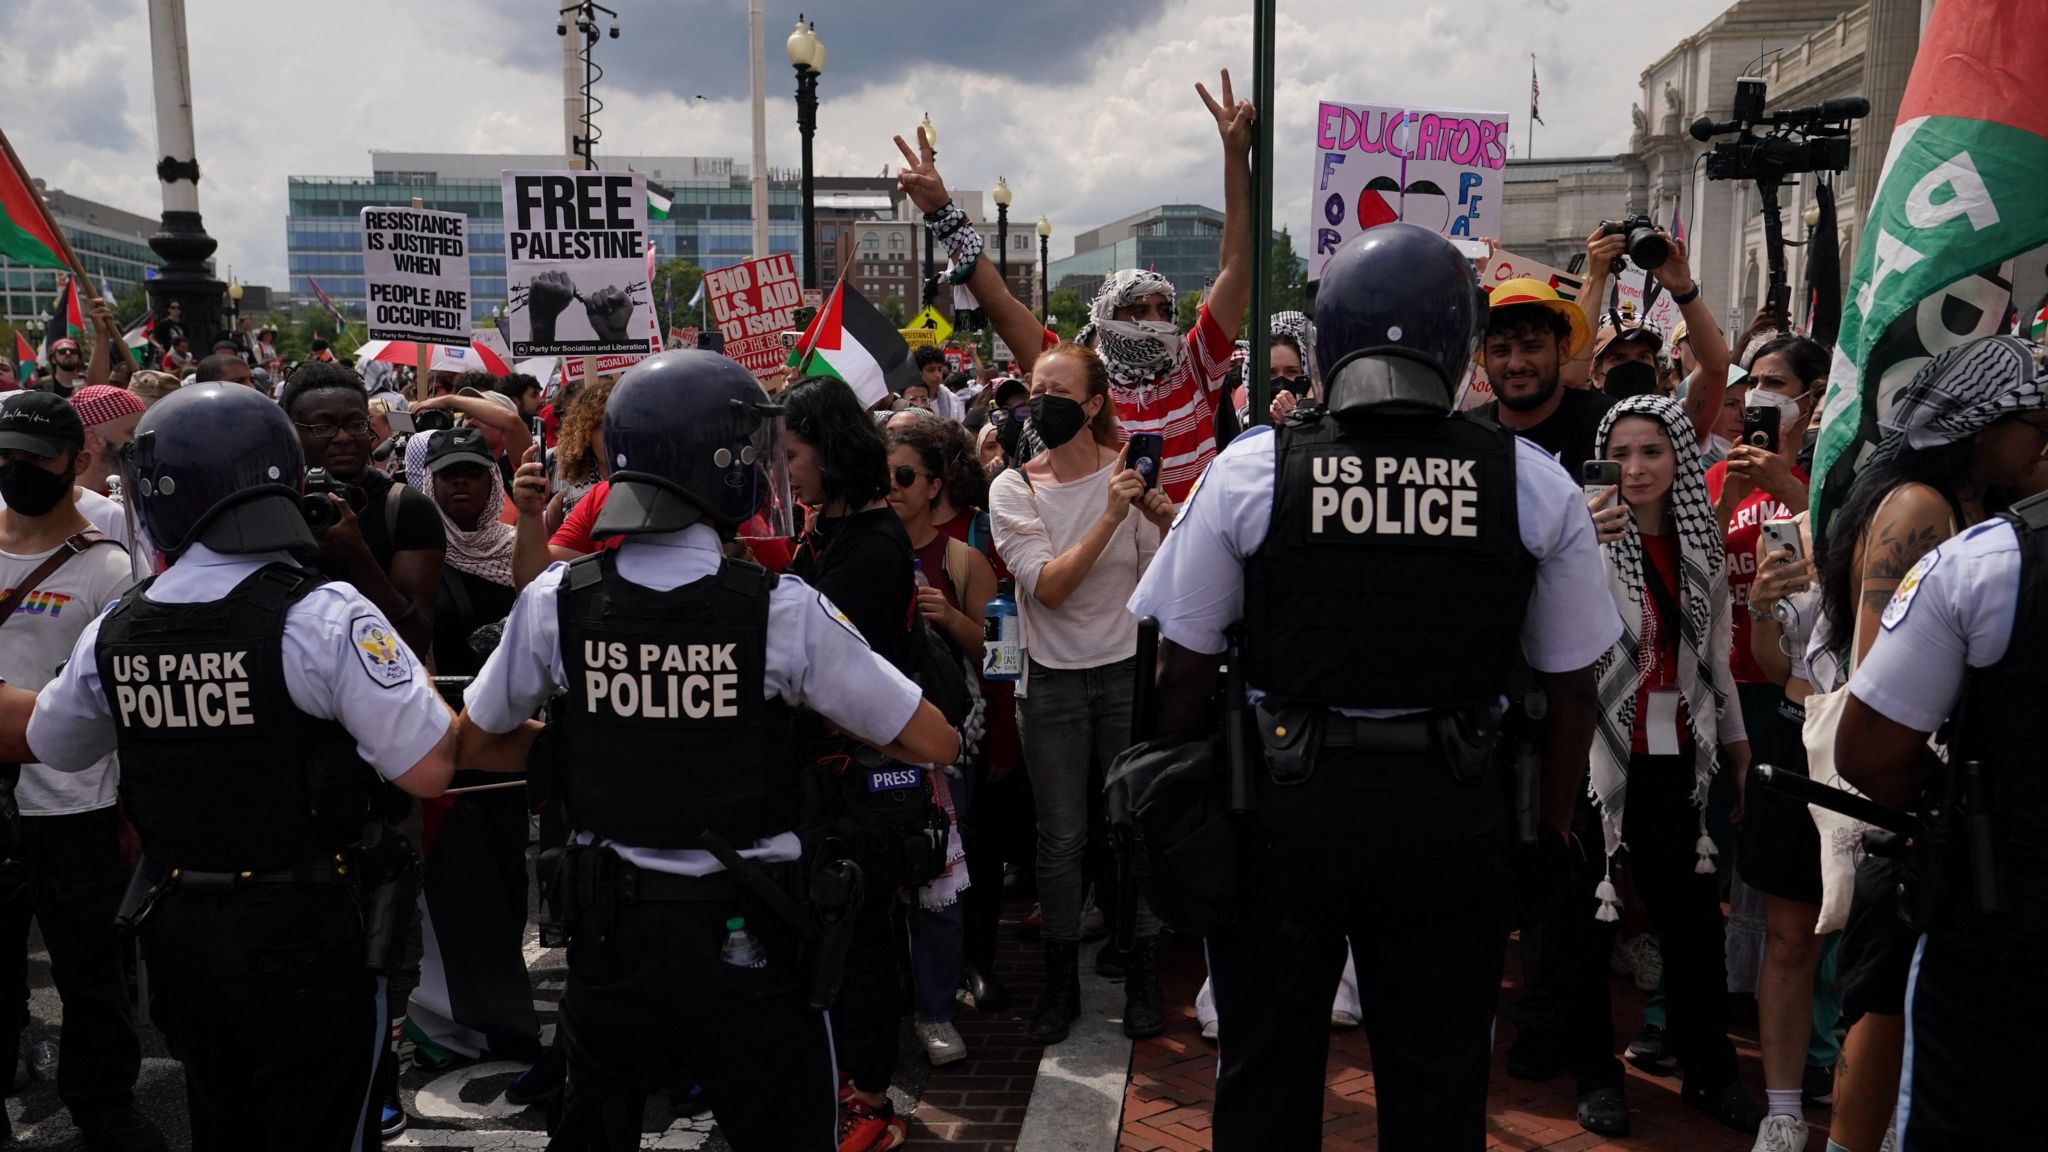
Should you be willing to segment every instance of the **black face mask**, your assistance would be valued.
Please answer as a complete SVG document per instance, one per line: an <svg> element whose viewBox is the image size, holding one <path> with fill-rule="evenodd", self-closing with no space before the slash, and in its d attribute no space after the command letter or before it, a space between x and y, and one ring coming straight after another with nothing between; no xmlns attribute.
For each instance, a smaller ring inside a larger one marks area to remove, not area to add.
<svg viewBox="0 0 2048 1152"><path fill-rule="evenodd" d="M53 510L74 484L71 473L53 474L28 461L0 464L0 499L12 510L25 516L40 517Z"/></svg>
<svg viewBox="0 0 2048 1152"><path fill-rule="evenodd" d="M1081 404L1067 398L1049 394L1041 394L1030 401L1032 424L1039 437L1048 449L1056 449L1074 438L1087 423L1088 418Z"/></svg>

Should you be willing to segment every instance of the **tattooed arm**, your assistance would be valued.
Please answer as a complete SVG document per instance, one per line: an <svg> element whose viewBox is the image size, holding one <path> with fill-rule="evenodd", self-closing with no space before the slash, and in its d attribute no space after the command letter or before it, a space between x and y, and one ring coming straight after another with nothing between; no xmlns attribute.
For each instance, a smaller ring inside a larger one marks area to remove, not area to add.
<svg viewBox="0 0 2048 1152"><path fill-rule="evenodd" d="M1903 486L1882 504L1864 533L1856 584L1859 591L1861 624L1854 641L1856 658L1859 663L1879 634L1881 617L1903 577L1921 558L1955 532L1952 510L1946 500L1932 487L1916 483Z"/></svg>

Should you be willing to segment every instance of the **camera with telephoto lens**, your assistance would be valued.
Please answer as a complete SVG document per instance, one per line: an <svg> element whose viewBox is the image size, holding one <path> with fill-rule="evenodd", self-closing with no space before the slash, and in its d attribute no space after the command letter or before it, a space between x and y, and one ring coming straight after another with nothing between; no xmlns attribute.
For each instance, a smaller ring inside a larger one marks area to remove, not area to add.
<svg viewBox="0 0 2048 1152"><path fill-rule="evenodd" d="M1869 115L1869 101L1861 97L1838 98L1805 107L1765 112L1766 81L1757 77L1739 77L1736 82L1732 119L1718 122L1702 115L1688 129L1695 139L1707 143L1715 137L1736 134L1736 139L1716 142L1707 156L1706 173L1709 180L1779 180L1787 176L1822 171L1844 171L1851 165L1850 121ZM1768 128L1760 135L1755 129Z"/></svg>
<svg viewBox="0 0 2048 1152"><path fill-rule="evenodd" d="M454 415L444 410L430 409L412 413L416 433L426 433L453 429L455 425Z"/></svg>
<svg viewBox="0 0 2048 1152"><path fill-rule="evenodd" d="M1636 214L1617 221L1602 221L1599 235L1604 236L1626 236L1627 259L1645 272L1662 266L1670 255L1669 239L1658 232L1656 226L1648 215ZM1616 256L1610 263L1611 271L1617 275L1625 269L1627 261Z"/></svg>

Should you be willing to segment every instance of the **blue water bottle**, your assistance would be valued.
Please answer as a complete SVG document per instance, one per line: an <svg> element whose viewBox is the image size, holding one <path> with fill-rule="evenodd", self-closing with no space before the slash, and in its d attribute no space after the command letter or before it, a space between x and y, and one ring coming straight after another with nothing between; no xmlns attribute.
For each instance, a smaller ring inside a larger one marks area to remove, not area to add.
<svg viewBox="0 0 2048 1152"><path fill-rule="evenodd" d="M1022 678L1024 651L1019 611L1014 595L1014 581L1005 579L999 581L997 596L987 604L984 623L984 656L982 674L986 680L1016 682Z"/></svg>

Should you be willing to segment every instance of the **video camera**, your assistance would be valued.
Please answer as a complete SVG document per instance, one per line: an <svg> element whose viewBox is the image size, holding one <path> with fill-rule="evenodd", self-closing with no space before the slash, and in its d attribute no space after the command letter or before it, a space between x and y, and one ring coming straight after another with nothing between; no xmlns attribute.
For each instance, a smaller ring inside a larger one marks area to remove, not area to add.
<svg viewBox="0 0 2048 1152"><path fill-rule="evenodd" d="M1832 99L1816 105L1765 112L1766 81L1757 77L1737 78L1732 120L1716 122L1703 115L1690 126L1690 135L1704 143L1718 136L1738 134L1736 139L1715 143L1707 158L1706 175L1711 180L1775 180L1804 173L1847 170L1851 160L1850 121L1869 115L1869 100L1859 97ZM1759 136L1754 130L1763 125L1771 130Z"/></svg>

